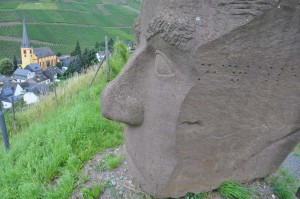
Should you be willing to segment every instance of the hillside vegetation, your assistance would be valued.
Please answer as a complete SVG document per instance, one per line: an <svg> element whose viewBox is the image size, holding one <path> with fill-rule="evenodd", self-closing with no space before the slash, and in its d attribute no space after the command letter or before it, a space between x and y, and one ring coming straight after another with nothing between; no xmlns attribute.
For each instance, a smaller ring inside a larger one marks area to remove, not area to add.
<svg viewBox="0 0 300 199"><path fill-rule="evenodd" d="M138 11L140 4L140 0L75 0L14 0L1 0L0 5L0 57L6 57L11 58L15 55L20 58L20 43L22 35L22 27L21 20L25 15L29 37L32 41L34 47L47 46L51 47L56 53L60 52L64 54L68 54L73 50L77 40L78 40L83 48L94 48L96 41L103 41L106 35L114 39L118 36L119 38L132 40L134 39L131 26L138 15Z"/></svg>
<svg viewBox="0 0 300 199"><path fill-rule="evenodd" d="M39 103L35 105L27 107L21 111L18 111L16 116L17 126L16 132L12 131L11 115L6 113L6 118L9 131L11 134L10 139L11 147L8 153L5 152L2 140L0 150L0 199L16 198L20 199L49 198L68 198L73 191L77 179L84 163L91 158L94 154L107 148L120 145L123 141L123 130L122 125L105 119L101 114L100 107L100 94L106 84L105 71L104 67L90 88L91 80L95 73L95 69L89 70L86 74L74 77L58 88L58 107L55 106L54 94L50 94L41 99ZM123 49L115 54L111 57L112 65L112 72L111 79L113 79L123 66L128 58L128 52L125 44L117 41L115 49Z"/></svg>
<svg viewBox="0 0 300 199"><path fill-rule="evenodd" d="M0 192L1 198L66 198L72 193L75 182L82 165L86 161L95 153L109 147L116 146L122 143L123 139L122 134L122 126L107 120L103 118L100 112L99 96L101 91L105 85L105 78L102 76L97 80L92 88L88 88L91 78L95 71L90 71L86 75L74 78L69 82L65 88L61 88L59 94L59 108L55 109L53 96L49 97L39 104L17 115L18 126L24 128L19 133L11 138L11 148L8 154L5 153L3 145L0 148Z"/></svg>

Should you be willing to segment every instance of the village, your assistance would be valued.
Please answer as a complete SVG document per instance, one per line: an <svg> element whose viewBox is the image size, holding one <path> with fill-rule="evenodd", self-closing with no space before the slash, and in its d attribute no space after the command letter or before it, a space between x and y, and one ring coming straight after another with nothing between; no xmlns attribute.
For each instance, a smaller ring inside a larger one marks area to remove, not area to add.
<svg viewBox="0 0 300 199"><path fill-rule="evenodd" d="M77 57L81 53L78 41L74 52L69 55L62 55L58 56L50 47L45 47L33 48L30 41L26 26L25 18L23 20L23 33L21 45L21 59L17 61L17 68L13 71L12 75L4 75L0 74L0 89L1 93L0 98L3 109L11 109L14 104L21 101L24 104L33 104L39 101L39 96L47 94L56 82L60 82L60 76L63 79L67 79L70 72L80 72L84 63ZM105 58L105 50L89 51L86 49L83 54L89 54L87 60L87 66L95 65ZM126 40L125 42L129 50L134 50L135 47L130 40ZM113 40L111 38L110 43L110 53L112 53ZM96 46L101 44L96 43ZM78 70L74 69L73 68L79 68ZM72 68L69 69L72 64Z"/></svg>

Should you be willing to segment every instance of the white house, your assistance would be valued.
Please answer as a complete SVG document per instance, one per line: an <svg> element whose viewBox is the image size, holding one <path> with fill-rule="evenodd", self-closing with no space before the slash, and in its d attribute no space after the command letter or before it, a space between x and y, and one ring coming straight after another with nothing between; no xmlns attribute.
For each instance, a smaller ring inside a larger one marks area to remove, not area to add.
<svg viewBox="0 0 300 199"><path fill-rule="evenodd" d="M32 104L38 102L39 100L38 96L31 92L27 92L23 97L24 100L26 104Z"/></svg>
<svg viewBox="0 0 300 199"><path fill-rule="evenodd" d="M11 87L7 87L2 90L1 93L0 97L4 108L7 109L11 108L12 104L18 101L17 95L23 90L20 86L20 85L16 84L18 85L12 85ZM18 90L17 92L16 94L16 90Z"/></svg>
<svg viewBox="0 0 300 199"><path fill-rule="evenodd" d="M2 105L4 109L10 109L12 107L12 103L11 102L3 101L2 100Z"/></svg>
<svg viewBox="0 0 300 199"><path fill-rule="evenodd" d="M24 91L20 85L18 84L17 84L14 89L15 89L14 92L14 96L18 96L24 93Z"/></svg>
<svg viewBox="0 0 300 199"><path fill-rule="evenodd" d="M99 61L99 62L103 60L106 54L105 51L100 51L96 53L97 60Z"/></svg>

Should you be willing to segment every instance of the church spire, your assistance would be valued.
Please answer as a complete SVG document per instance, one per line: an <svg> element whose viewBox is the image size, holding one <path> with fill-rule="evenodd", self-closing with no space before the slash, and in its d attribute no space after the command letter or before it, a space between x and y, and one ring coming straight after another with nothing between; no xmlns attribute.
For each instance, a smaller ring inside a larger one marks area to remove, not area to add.
<svg viewBox="0 0 300 199"><path fill-rule="evenodd" d="M23 35L21 47L24 48L31 48L31 46L27 31L25 23L25 16L23 19Z"/></svg>

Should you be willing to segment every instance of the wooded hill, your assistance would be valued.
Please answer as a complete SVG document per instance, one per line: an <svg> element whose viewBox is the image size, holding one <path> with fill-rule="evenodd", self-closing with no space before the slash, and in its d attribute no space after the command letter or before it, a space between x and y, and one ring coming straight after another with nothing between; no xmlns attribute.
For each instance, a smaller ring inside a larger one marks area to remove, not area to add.
<svg viewBox="0 0 300 199"><path fill-rule="evenodd" d="M22 35L22 19L25 15L28 33L33 47L48 46L53 49L56 53L69 54L75 47L76 41L80 42L82 49L87 48L94 48L96 42L103 41L105 35L115 39L117 36L122 39L134 40L134 38L131 26L139 14L140 0L50 0L2 0L0 3L0 58L7 57L12 59L14 55L20 58L20 43Z"/></svg>

